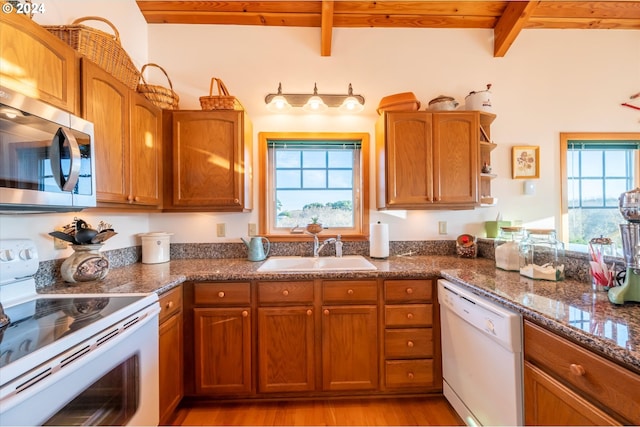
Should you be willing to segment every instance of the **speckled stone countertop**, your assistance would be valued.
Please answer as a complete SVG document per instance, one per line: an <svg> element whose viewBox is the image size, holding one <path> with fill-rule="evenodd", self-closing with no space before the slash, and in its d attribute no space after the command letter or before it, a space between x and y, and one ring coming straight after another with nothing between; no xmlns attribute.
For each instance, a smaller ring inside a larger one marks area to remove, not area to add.
<svg viewBox="0 0 640 427"><path fill-rule="evenodd" d="M162 264L136 264L111 270L103 281L74 284L60 282L39 291L45 293L98 293L163 292L186 281L241 280L294 280L320 278L334 279L345 278L430 278L443 277L468 287L475 292L521 313L525 319L533 320L582 344L639 373L640 369L640 303L629 303L619 306L609 303L606 292L593 292L590 284L573 280L554 282L528 279L516 272L508 272L496 269L493 260L481 258L473 259L464 259L453 256L428 256L394 257L384 260L369 260L377 267L377 271L303 273L297 272L269 273L257 272L262 262L251 262L244 259L180 259Z"/></svg>

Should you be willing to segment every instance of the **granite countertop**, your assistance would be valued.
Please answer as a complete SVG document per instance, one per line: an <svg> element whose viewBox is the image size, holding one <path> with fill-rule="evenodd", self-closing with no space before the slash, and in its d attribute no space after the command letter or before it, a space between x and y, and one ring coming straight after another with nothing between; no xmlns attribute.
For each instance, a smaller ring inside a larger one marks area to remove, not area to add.
<svg viewBox="0 0 640 427"><path fill-rule="evenodd" d="M464 259L453 256L424 256L402 257L393 256L386 260L369 260L377 267L377 271L304 273L298 272L265 273L256 271L262 263L248 261L244 259L180 259L161 264L135 264L125 267L111 270L103 281L72 284L60 282L39 291L45 293L97 293L164 292L186 281L245 280L294 280L320 278L334 279L373 278L430 278L443 277L468 287L475 292L521 313L525 319L533 320L584 345L633 370L640 373L640 303L629 303L620 306L610 303L605 292L593 292L590 284L573 280L554 282L530 279L515 272L509 272L496 269L493 260L481 258L475 259Z"/></svg>

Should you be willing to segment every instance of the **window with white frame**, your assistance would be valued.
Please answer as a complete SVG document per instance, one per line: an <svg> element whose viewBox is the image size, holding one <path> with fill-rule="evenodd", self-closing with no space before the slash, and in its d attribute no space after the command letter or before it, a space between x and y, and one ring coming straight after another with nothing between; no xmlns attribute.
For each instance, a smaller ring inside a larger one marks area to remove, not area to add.
<svg viewBox="0 0 640 427"><path fill-rule="evenodd" d="M565 187L566 201L566 235L565 239L569 244L569 248L575 250L584 250L591 238L603 236L611 238L616 244L617 248L621 250L621 239L619 231L619 224L624 221L619 212L618 199L622 193L636 187L640 179L638 171L639 165L640 139L627 139L627 134L622 137L612 133L609 138L599 138L595 135L568 137L563 140L563 147L566 147Z"/></svg>
<svg viewBox="0 0 640 427"><path fill-rule="evenodd" d="M368 134L302 133L260 133L260 141L264 158L261 162L265 167L263 182L264 207L260 210L265 213L261 221L261 232L271 236L300 234L307 224L316 221L322 224L325 229L324 235L340 234L346 236L363 234L363 225L368 217L366 206L368 198L362 193L368 178L366 161L368 144Z"/></svg>

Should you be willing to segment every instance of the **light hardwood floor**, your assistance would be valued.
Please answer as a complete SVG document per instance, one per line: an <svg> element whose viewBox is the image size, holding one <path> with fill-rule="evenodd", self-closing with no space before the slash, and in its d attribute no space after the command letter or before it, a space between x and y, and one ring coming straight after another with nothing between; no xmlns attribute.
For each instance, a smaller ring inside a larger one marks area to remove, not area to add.
<svg viewBox="0 0 640 427"><path fill-rule="evenodd" d="M302 401L252 402L194 403L179 407L170 425L185 426L361 426L460 426L465 425L443 397L430 397L386 399L361 399Z"/></svg>

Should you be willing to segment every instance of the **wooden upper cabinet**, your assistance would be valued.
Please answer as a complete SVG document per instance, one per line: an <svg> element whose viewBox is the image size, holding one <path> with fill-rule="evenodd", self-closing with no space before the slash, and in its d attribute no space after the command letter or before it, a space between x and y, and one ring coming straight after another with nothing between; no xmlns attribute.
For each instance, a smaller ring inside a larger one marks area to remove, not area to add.
<svg viewBox="0 0 640 427"><path fill-rule="evenodd" d="M102 206L155 208L160 204L161 186L161 134L162 130L161 111L142 96L132 91L100 67L84 58L81 63L83 92L82 103L83 116L94 124L96 160L96 179L98 203Z"/></svg>
<svg viewBox="0 0 640 427"><path fill-rule="evenodd" d="M25 16L14 13L0 13L0 81L2 85L25 95L38 99L75 114L78 113L79 72L78 57L73 49L55 36Z"/></svg>
<svg viewBox="0 0 640 427"><path fill-rule="evenodd" d="M162 156L162 121L161 110L150 102L142 95L136 93L131 96L130 111L130 154L131 190L127 201L137 204L154 206L158 206L161 202Z"/></svg>
<svg viewBox="0 0 640 427"><path fill-rule="evenodd" d="M479 160L479 112L471 111L435 113L419 111L417 112L389 112L382 115L376 125L378 176L378 208L401 209L473 208L479 203L478 182L480 173Z"/></svg>
<svg viewBox="0 0 640 427"><path fill-rule="evenodd" d="M479 201L477 190L479 171L478 164L479 142L479 117L477 112L452 112L448 113L433 114L434 146L433 158L434 162L434 186L435 202L439 203L466 204L473 205Z"/></svg>
<svg viewBox="0 0 640 427"><path fill-rule="evenodd" d="M252 136L251 125L244 111L236 110L214 111L167 111L166 115L171 118L165 119L165 162L167 166L165 173L165 210L186 211L233 211L238 212L251 210L251 172Z"/></svg>

